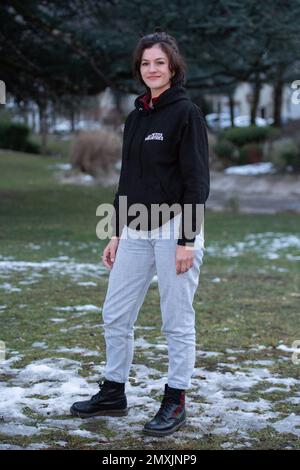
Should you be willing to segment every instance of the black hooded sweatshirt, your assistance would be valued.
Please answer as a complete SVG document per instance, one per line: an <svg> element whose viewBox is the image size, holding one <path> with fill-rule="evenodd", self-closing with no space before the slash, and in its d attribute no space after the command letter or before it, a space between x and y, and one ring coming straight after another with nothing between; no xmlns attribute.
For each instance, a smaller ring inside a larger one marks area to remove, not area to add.
<svg viewBox="0 0 300 470"><path fill-rule="evenodd" d="M204 206L209 194L210 184L208 142L205 122L200 108L192 102L183 86L173 86L164 91L154 102L152 108L145 108L143 101L145 94L138 96L135 100L135 108L127 117L124 128L121 171L118 188L114 200L113 235L120 236L124 225L128 225L139 216L139 211L134 215L128 215L128 211L121 210L119 196L127 196L127 208L136 203L143 203L149 211L147 231L157 227L151 219L151 204L161 204L165 203L169 206L175 203L180 204L182 215L180 231L181 235L176 244L185 245L194 243L195 237L183 231L185 213L183 209L185 204L191 204L192 212L192 223L190 229L197 235L202 227L195 224L196 214L200 204ZM134 226L136 230L145 230L144 227ZM167 221L160 219L158 227ZM171 210L169 218L174 216Z"/></svg>

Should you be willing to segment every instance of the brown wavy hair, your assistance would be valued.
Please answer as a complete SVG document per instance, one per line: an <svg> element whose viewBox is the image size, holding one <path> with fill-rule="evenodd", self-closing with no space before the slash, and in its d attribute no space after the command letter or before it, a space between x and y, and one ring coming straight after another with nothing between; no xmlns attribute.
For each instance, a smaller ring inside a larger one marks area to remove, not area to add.
<svg viewBox="0 0 300 470"><path fill-rule="evenodd" d="M187 68L185 59L180 51L175 38L167 33L156 28L154 33L143 36L139 41L133 53L133 58L132 71L134 79L136 79L149 90L149 87L144 82L141 76L140 68L143 52L146 49L158 44L167 56L169 60L169 67L171 72L175 71L174 76L170 78L171 86L185 86L186 82L186 68Z"/></svg>

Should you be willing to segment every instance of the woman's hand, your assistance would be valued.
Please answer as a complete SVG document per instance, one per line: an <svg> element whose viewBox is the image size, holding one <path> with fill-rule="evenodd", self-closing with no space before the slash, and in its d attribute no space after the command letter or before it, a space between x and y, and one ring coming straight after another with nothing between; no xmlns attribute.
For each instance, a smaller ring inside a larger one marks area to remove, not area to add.
<svg viewBox="0 0 300 470"><path fill-rule="evenodd" d="M189 270L193 265L195 254L195 253L192 247L188 246L177 245L176 250L176 274L184 273L185 272Z"/></svg>
<svg viewBox="0 0 300 470"><path fill-rule="evenodd" d="M107 268L111 269L115 260L119 242L119 237L115 236L113 236L108 244L105 248L103 252L102 259L103 263Z"/></svg>

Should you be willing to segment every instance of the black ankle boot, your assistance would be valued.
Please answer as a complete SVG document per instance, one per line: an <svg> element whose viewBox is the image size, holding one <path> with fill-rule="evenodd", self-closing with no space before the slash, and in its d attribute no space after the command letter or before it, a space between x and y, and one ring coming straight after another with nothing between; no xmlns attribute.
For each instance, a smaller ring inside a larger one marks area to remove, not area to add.
<svg viewBox="0 0 300 470"><path fill-rule="evenodd" d="M107 380L103 382L97 382L99 386L100 390L97 394L93 395L90 400L76 402L71 406L70 411L72 415L81 417L82 418L86 418L94 416L124 416L128 414L127 403L125 392L125 383L119 383Z"/></svg>
<svg viewBox="0 0 300 470"><path fill-rule="evenodd" d="M180 389L171 388L166 383L165 388L164 396L159 410L153 419L146 423L143 429L143 432L148 435L157 436L165 436L171 434L182 426L186 422L185 403L185 391Z"/></svg>

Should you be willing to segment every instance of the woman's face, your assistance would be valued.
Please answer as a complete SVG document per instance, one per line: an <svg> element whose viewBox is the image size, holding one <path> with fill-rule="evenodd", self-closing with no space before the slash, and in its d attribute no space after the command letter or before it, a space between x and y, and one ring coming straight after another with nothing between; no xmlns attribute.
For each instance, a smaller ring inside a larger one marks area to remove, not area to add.
<svg viewBox="0 0 300 470"><path fill-rule="evenodd" d="M170 80L173 74L175 73L171 73L169 69L169 61L168 57L164 52L159 45L155 45L150 48L144 50L143 53L140 67L140 71L142 78L144 82L151 90L152 96L158 95L171 86Z"/></svg>

